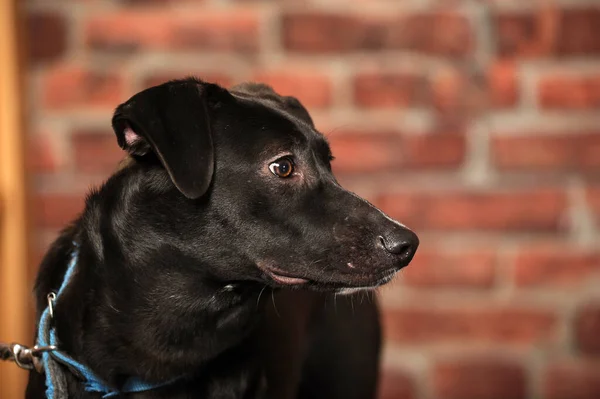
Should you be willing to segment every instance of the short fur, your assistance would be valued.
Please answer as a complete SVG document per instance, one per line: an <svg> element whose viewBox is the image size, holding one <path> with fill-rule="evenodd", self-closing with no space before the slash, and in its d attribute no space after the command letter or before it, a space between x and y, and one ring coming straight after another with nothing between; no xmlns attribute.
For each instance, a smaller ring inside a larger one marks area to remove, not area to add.
<svg viewBox="0 0 600 399"><path fill-rule="evenodd" d="M57 239L42 262L35 288L38 317L46 305L46 295L60 286L75 241L80 248L76 273L56 304L54 320L61 349L93 370L110 385L119 388L130 375L155 383L178 379L168 386L126 396L136 398L374 398L376 390L380 336L376 300L351 302L350 296L339 296L335 313L331 294L375 287L389 281L395 272L410 262L418 244L415 234L368 203L339 186L331 170L331 152L325 139L315 128L307 111L296 98L279 96L268 86L248 83L229 90L194 79L171 82L145 90L117 108L113 121L118 143L132 158L87 198L84 212ZM45 389L43 376L32 371L26 398L42 398ZM101 395L84 392L82 382L69 373L69 398L97 398ZM269 166L283 158L293 160L294 174L284 179L275 175Z"/></svg>

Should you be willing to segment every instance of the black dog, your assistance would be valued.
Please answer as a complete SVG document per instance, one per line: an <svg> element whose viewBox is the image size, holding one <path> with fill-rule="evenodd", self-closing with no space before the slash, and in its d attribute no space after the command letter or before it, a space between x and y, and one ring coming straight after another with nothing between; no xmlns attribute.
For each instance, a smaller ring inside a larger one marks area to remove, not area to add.
<svg viewBox="0 0 600 399"><path fill-rule="evenodd" d="M142 91L117 108L112 122L119 145L131 155L119 171L100 188L89 195L84 212L55 242L41 265L35 289L39 315L47 306L46 295L61 286L75 242L79 252L75 274L55 305L53 322L57 332L59 349L90 368L108 385L118 389L132 376L162 386L126 397L140 398L344 398L373 398L376 390L380 334L375 301L355 301L353 310L348 296L337 297L337 310L327 303L333 293L349 293L385 284L412 259L418 245L417 236L364 200L340 187L331 171L332 154L324 137L316 131L307 110L294 97L281 97L266 85L245 84L229 90L194 79L174 81ZM67 371L69 398L99 398L101 394L85 392L82 381ZM32 372L26 397L43 398L45 389L43 375Z"/></svg>

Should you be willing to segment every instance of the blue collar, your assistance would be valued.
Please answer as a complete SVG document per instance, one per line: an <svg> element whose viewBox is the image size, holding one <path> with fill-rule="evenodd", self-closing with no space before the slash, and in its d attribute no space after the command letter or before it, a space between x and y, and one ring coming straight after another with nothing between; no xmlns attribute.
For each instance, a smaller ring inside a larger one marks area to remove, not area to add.
<svg viewBox="0 0 600 399"><path fill-rule="evenodd" d="M48 294L48 306L44 311L40 319L37 336L37 347L52 347L52 350L42 353L42 361L45 371L46 387L46 399L57 399L66 397L66 392L60 392L66 389L66 382L61 368L57 363L67 367L71 372L84 381L86 391L99 393L103 394L102 398L108 398L127 393L143 392L167 385L174 381L169 381L165 383L153 384L144 381L136 377L129 378L122 387L118 390L108 385L86 366L78 362L58 349L59 343L56 336L56 332L52 322L54 304L71 280L76 268L79 250L76 242L72 255L62 283L57 293Z"/></svg>

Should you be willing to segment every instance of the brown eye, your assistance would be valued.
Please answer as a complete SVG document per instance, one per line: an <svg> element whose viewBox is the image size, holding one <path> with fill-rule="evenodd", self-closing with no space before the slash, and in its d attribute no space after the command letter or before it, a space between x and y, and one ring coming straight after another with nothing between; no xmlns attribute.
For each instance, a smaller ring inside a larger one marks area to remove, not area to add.
<svg viewBox="0 0 600 399"><path fill-rule="evenodd" d="M293 161L289 158L285 157L273 162L269 166L269 170L275 175L282 178L286 178L291 176L293 172L294 166Z"/></svg>

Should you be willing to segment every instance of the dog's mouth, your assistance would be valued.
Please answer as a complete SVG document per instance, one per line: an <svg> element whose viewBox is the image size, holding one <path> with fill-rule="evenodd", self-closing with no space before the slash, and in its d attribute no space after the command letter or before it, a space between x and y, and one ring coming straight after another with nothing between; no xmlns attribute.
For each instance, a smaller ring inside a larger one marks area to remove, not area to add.
<svg viewBox="0 0 600 399"><path fill-rule="evenodd" d="M280 286L305 286L308 288L320 291L328 291L348 294L363 290L367 290L376 288L391 281L395 275L399 270L399 268L393 268L379 274L359 275L337 279L331 279L327 281L320 281L302 277L290 275L289 273L273 266L261 262L257 262L258 267L268 279Z"/></svg>
<svg viewBox="0 0 600 399"><path fill-rule="evenodd" d="M259 262L257 264L258 268L262 271L271 279L277 283L283 285L301 285L306 284L310 282L310 280L303 278L290 276L286 272L272 266L266 265Z"/></svg>

